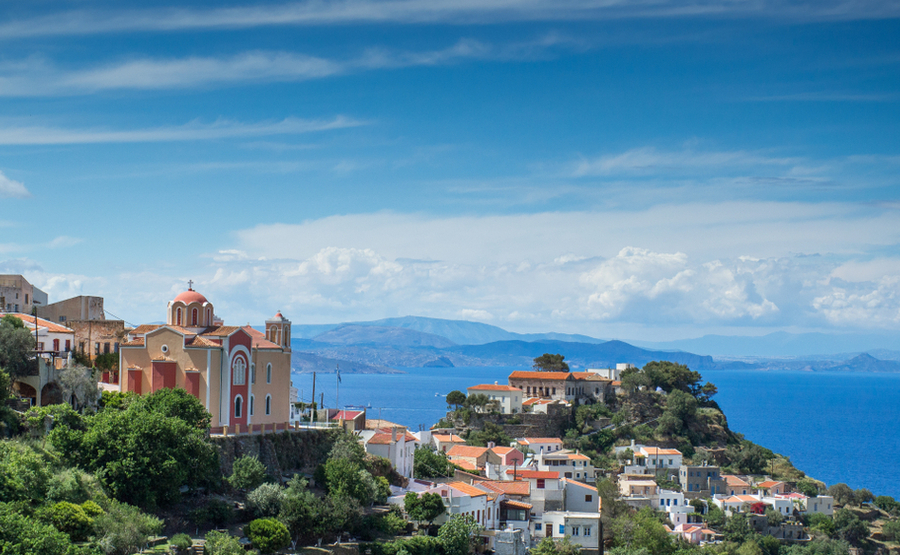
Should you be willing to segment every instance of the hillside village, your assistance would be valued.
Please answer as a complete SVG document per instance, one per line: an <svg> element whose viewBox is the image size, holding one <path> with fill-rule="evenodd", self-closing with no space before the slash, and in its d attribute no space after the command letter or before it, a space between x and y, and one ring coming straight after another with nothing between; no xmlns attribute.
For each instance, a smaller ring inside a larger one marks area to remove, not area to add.
<svg viewBox="0 0 900 556"><path fill-rule="evenodd" d="M1 276L0 364L4 394L0 451L0 544L3 553L245 553L301 553L308 545L332 553L535 553L736 553L757 554L900 553L900 502L840 484L828 487L794 468L790 461L733 433L714 399L716 388L684 365L663 361L571 372L561 354L535 357L533 369L512 371L506 384L473 384L447 395L448 415L430 429L417 430L366 415L366 410L297 403L290 381L291 322L276 309L261 332L249 326L228 326L192 284L165 306L165 324L126 326L123 320L106 320L101 298L81 297L54 303L21 276Z"/></svg>

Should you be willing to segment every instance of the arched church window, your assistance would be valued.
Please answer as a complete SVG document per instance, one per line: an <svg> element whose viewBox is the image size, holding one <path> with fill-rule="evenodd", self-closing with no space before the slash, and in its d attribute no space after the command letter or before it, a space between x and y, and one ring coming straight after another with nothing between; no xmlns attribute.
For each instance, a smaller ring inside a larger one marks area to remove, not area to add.
<svg viewBox="0 0 900 556"><path fill-rule="evenodd" d="M255 398L252 394L250 397L249 408L249 415L252 416L254 415L254 404Z"/></svg>
<svg viewBox="0 0 900 556"><path fill-rule="evenodd" d="M195 307L193 310L192 308L192 319L191 317L192 322L192 326L197 326L198 322L198 311Z"/></svg>
<svg viewBox="0 0 900 556"><path fill-rule="evenodd" d="M235 357L233 364L233 385L244 385L246 381L246 363L242 357Z"/></svg>
<svg viewBox="0 0 900 556"><path fill-rule="evenodd" d="M251 384L256 384L256 368L255 363L251 363Z"/></svg>
<svg viewBox="0 0 900 556"><path fill-rule="evenodd" d="M208 307L206 310L206 321L204 324L207 326L211 326L212 324L211 311Z"/></svg>
<svg viewBox="0 0 900 556"><path fill-rule="evenodd" d="M267 364L266 374L266 378L267 384L270 384L272 379L272 366L270 362L269 364Z"/></svg>
<svg viewBox="0 0 900 556"><path fill-rule="evenodd" d="M267 395L266 398L266 409L265 413L266 415L270 415L271 411L271 395Z"/></svg>
<svg viewBox="0 0 900 556"><path fill-rule="evenodd" d="M176 325L181 325L182 323L182 309L178 308L176 312Z"/></svg>
<svg viewBox="0 0 900 556"><path fill-rule="evenodd" d="M276 334L276 328L277 327L273 326L269 328L269 341L273 342L274 343L275 342Z"/></svg>
<svg viewBox="0 0 900 556"><path fill-rule="evenodd" d="M234 401L234 415L236 419L242 418L242 398L239 394Z"/></svg>

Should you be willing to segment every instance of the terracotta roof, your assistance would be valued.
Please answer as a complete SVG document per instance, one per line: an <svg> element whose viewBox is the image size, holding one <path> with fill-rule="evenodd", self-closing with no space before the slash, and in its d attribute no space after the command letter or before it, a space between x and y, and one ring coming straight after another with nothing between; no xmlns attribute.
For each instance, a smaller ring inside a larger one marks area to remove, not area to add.
<svg viewBox="0 0 900 556"><path fill-rule="evenodd" d="M559 472L547 471L518 470L515 476L528 479L559 479ZM511 475L515 472L512 470L507 470L507 475Z"/></svg>
<svg viewBox="0 0 900 556"><path fill-rule="evenodd" d="M375 433L367 442L367 444L371 444L386 445L392 443L392 435L388 433Z"/></svg>
<svg viewBox="0 0 900 556"><path fill-rule="evenodd" d="M215 336L219 336L223 337L228 336L241 329L241 327L233 326L219 326L217 327L211 327L202 332L203 335Z"/></svg>
<svg viewBox="0 0 900 556"><path fill-rule="evenodd" d="M784 484L779 481L775 481L769 480L758 484L757 486L761 488L770 488L775 486L779 484Z"/></svg>
<svg viewBox="0 0 900 556"><path fill-rule="evenodd" d="M137 338L133 340L120 344L120 347L144 347L144 339L142 336L141 338Z"/></svg>
<svg viewBox="0 0 900 556"><path fill-rule="evenodd" d="M621 386L621 381L613 381L612 384L614 386Z"/></svg>
<svg viewBox="0 0 900 556"><path fill-rule="evenodd" d="M74 330L48 320L23 313L3 313L5 314L14 316L22 320L26 327L34 331L35 323L35 318L37 318L38 327L46 328L49 332L60 333L70 333L74 334Z"/></svg>
<svg viewBox="0 0 900 556"><path fill-rule="evenodd" d="M710 535L717 535L719 534L714 531L709 529L705 529L705 528L701 530L702 535L703 534Z"/></svg>
<svg viewBox="0 0 900 556"><path fill-rule="evenodd" d="M477 458L483 456L488 450L488 448L463 445L454 445L447 453L448 456L463 457L473 457Z"/></svg>
<svg viewBox="0 0 900 556"><path fill-rule="evenodd" d="M334 415L331 419L338 419L351 420L364 413L361 411L355 411L341 410Z"/></svg>
<svg viewBox="0 0 900 556"><path fill-rule="evenodd" d="M683 454L681 452L675 449L669 449L654 447L646 447L646 446L639 449L643 452L647 452L648 456L669 455L677 455L681 456Z"/></svg>
<svg viewBox="0 0 900 556"><path fill-rule="evenodd" d="M599 374L590 372L571 372L573 377L579 380L593 380L607 382L611 382L611 380L601 376Z"/></svg>
<svg viewBox="0 0 900 556"><path fill-rule="evenodd" d="M582 487L590 489L597 492L597 488L588 484L571 479L567 478L562 479L566 482Z"/></svg>
<svg viewBox="0 0 900 556"><path fill-rule="evenodd" d="M468 390L500 391L512 391L521 392L521 389L506 385L492 384L483 384L479 385L473 386L468 387Z"/></svg>
<svg viewBox="0 0 900 556"><path fill-rule="evenodd" d="M185 341L185 346L196 347L221 347L221 344L209 339L205 338L201 336L197 336Z"/></svg>
<svg viewBox="0 0 900 556"><path fill-rule="evenodd" d="M399 430L397 435L398 441L402 436L406 442L417 442L418 440L416 437L409 433L405 427L397 427L403 430ZM387 434L389 438L392 437L393 432L391 428L380 428L382 429L377 429L377 433L382 434Z"/></svg>
<svg viewBox="0 0 900 556"><path fill-rule="evenodd" d="M734 503L755 503L761 501L750 495L735 495L725 499L725 502Z"/></svg>
<svg viewBox="0 0 900 556"><path fill-rule="evenodd" d="M530 496L530 483L527 481L479 481L476 483L495 492L511 495Z"/></svg>
<svg viewBox="0 0 900 556"><path fill-rule="evenodd" d="M546 438L540 437L530 438L525 438L517 439L517 443L526 445L533 444L562 444L562 440L559 438Z"/></svg>
<svg viewBox="0 0 900 556"><path fill-rule="evenodd" d="M749 487L750 485L745 481L736 476L732 475L722 475L722 478L725 479L727 486L744 487Z"/></svg>
<svg viewBox="0 0 900 556"><path fill-rule="evenodd" d="M252 348L261 349L283 349L280 345L274 343L268 340L263 333L248 325L240 327L251 336L251 344Z"/></svg>
<svg viewBox="0 0 900 556"><path fill-rule="evenodd" d="M142 324L137 327L129 333L137 335L141 334L145 334L152 331L157 329L163 326L163 325Z"/></svg>
<svg viewBox="0 0 900 556"><path fill-rule="evenodd" d="M459 466L460 468L471 471L479 471L479 467L475 464L469 459L465 459L458 456L448 456L448 460L455 465Z"/></svg>
<svg viewBox="0 0 900 556"><path fill-rule="evenodd" d="M516 500L508 500L510 499L501 501L501 505L518 509L524 509L529 510L533 508L532 504L527 503Z"/></svg>
<svg viewBox="0 0 900 556"><path fill-rule="evenodd" d="M516 449L512 447L504 446L495 446L490 450L499 455L504 455L509 453Z"/></svg>
<svg viewBox="0 0 900 556"><path fill-rule="evenodd" d="M573 460L589 460L591 459L583 454L573 453L569 453L571 454L567 454L568 459Z"/></svg>
<svg viewBox="0 0 900 556"><path fill-rule="evenodd" d="M454 482L446 484L449 486L468 495L473 497L482 496L486 496L485 492L469 484L462 482Z"/></svg>
<svg viewBox="0 0 900 556"><path fill-rule="evenodd" d="M374 430L387 427L401 427L406 428L401 425L386 420L376 419L366 419L365 429L370 430Z"/></svg>
<svg viewBox="0 0 900 556"><path fill-rule="evenodd" d="M533 405L538 404L536 405L547 404L552 403L552 400L540 398L530 398L527 400L523 401L523 405Z"/></svg>
<svg viewBox="0 0 900 556"><path fill-rule="evenodd" d="M463 443L465 442L462 438L457 435L453 434L448 435L434 434L433 437L436 441L441 442L454 442Z"/></svg>
<svg viewBox="0 0 900 556"><path fill-rule="evenodd" d="M190 289L184 292L183 292L176 296L173 302L182 302L186 304L195 303L208 303L208 300L201 294L194 290Z"/></svg>
<svg viewBox="0 0 900 556"><path fill-rule="evenodd" d="M570 373L564 372L554 372L532 371L513 371L508 378L513 379L524 379L547 380L566 380L570 377Z"/></svg>

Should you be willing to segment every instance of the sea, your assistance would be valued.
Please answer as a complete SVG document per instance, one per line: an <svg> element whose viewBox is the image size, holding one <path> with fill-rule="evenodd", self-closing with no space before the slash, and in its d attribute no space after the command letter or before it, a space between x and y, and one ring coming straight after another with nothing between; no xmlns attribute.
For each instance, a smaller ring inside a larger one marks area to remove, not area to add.
<svg viewBox="0 0 900 556"><path fill-rule="evenodd" d="M727 416L730 428L754 442L790 458L796 467L826 484L845 483L852 488L867 488L876 495L889 495L900 499L900 374L781 371L716 370L701 372L704 381L713 382L719 389L715 399ZM402 368L403 374L343 374L317 373L316 398L324 393L325 406L364 406L369 418L380 418L404 425L413 430L430 427L447 413L445 395L452 390L465 391L469 385L488 383L505 384L510 373L522 367L455 367L451 368ZM312 374L293 374L293 385L300 390L302 399L309 401L312 394Z"/></svg>

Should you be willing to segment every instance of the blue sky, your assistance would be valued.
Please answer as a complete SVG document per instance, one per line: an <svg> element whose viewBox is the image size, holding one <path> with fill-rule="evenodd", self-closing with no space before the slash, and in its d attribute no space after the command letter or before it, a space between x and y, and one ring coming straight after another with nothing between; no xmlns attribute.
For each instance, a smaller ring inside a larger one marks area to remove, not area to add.
<svg viewBox="0 0 900 556"><path fill-rule="evenodd" d="M77 294L104 295L109 311L134 323L162 320L166 302L192 279L227 321L259 323L279 309L296 323L336 322L412 314L483 321L517 331L559 331L663 341L709 333L762 334L776 330L885 332L900 329L900 42L900 7L873 1L778 2L452 1L397 0L388 2L181 3L53 2L6 4L0 10L0 270L24 274L56 300Z"/></svg>

